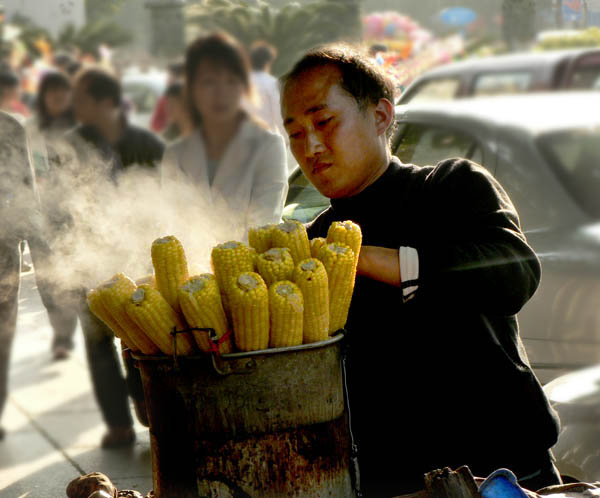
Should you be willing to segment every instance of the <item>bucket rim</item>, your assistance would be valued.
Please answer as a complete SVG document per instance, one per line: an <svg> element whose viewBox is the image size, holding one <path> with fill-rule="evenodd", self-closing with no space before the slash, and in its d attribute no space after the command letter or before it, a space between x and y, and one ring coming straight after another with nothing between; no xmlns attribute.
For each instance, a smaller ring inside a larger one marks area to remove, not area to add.
<svg viewBox="0 0 600 498"><path fill-rule="evenodd" d="M233 360L259 356L272 355L284 353L316 349L326 347L339 342L343 339L346 333L344 329L341 329L332 336L325 340L294 346L275 348L270 348L252 351L221 354L218 357L224 360ZM131 357L138 361L152 361L156 362L165 361L169 361L174 359L187 361L200 360L205 361L210 358L215 353L203 353L199 355L170 355L166 354L158 355L146 355L140 352L135 352L131 351Z"/></svg>

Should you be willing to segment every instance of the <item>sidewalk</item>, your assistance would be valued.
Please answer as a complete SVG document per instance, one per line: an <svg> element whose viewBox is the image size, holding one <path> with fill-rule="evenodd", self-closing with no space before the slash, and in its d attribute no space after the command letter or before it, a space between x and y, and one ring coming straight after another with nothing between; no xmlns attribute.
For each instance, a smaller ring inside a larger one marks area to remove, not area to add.
<svg viewBox="0 0 600 498"><path fill-rule="evenodd" d="M136 489L145 495L152 487L151 456L148 429L136 422L137 443L132 448L117 450L103 450L98 446L105 427L93 394L86 361L81 329L76 330L76 349L68 360L53 361L50 352L52 331L37 291L33 271L22 275L17 332L13 346L10 375L9 397L1 421L7 432L4 440L0 442L0 498L61 498L66 496L65 490L68 483L77 476L96 471L106 474L119 489Z"/></svg>

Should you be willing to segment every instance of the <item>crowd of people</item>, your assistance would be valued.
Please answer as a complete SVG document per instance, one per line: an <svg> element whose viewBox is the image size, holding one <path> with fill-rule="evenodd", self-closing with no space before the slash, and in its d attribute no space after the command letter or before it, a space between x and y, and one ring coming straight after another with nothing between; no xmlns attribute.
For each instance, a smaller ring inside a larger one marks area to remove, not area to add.
<svg viewBox="0 0 600 498"><path fill-rule="evenodd" d="M63 235L78 223L69 208L70 184L64 177L86 177L90 169L97 175L119 184L122 173L135 167L152 171L166 191L173 192L180 186L192 186L198 198L203 200L202 209L228 213L232 240L244 237L248 227L280 221L287 189L287 157L281 122L277 120L278 95L261 94L269 111L260 118L262 106L254 95L253 73L249 53L232 37L222 32L200 37L187 48L184 60L170 65L168 87L157 104L149 130L133 125L127 118L127 103L118 77L111 71L95 65L81 65L64 54L54 58L54 66L41 76L33 104L30 109L19 94L20 82L15 72L5 66L0 73L0 106L4 127L0 143L4 157L12 156L17 164L2 162L2 230L3 256L0 287L0 353L0 415L7 396L8 371L18 303L19 275L23 240L27 240L35 270L36 282L54 332L52 354L55 359L67 358L71 351L78 318L82 328L93 388L108 429L101 442L103 447L109 448L132 444L136 439L127 396L131 393L140 422L147 424L139 374L125 351L123 355L124 374L112 332L88 310L85 298L88 287L79 283L70 285L57 281L54 254L64 240ZM262 80L269 79L264 69L275 53L263 43L257 50L262 52L260 59ZM278 91L271 76L269 91ZM15 225L16 216L25 221ZM102 192L98 192L98 202L102 202Z"/></svg>
<svg viewBox="0 0 600 498"><path fill-rule="evenodd" d="M152 119L152 132L127 123L119 80L102 69L82 67L73 76L58 70L43 76L33 118L23 126L7 112L1 114L2 265L0 269L0 413L6 397L8 364L16 320L21 240L29 241L40 288L55 331L55 357L64 356L71 346L75 317L81 322L94 390L108 428L101 445L108 448L132 444L135 438L127 395L132 394L139 420L147 424L140 379L125 351L123 374L111 331L90 313L85 303L85 286L58 290L51 280L44 286L45 264L59 233L78 223L61 202L66 193L54 179L64 168L79 176L92 167L116 184L134 165L154 172L166 192L191 187L215 226L226 222L220 214L227 211L233 239L243 237L246 228L280 221L287 188L287 149L291 150L308 180L331 201L331 206L308 227L309 237L326 236L330 222L350 220L362 226L363 244L358 261L356 285L347 325L347 389L351 426L364 496L387 497L422 489L424 473L440 467L467 465L480 477L502 466L512 469L523 486L533 489L560 482L550 450L558 435L558 420L531 369L519 335L516 313L533 295L540 281L541 266L520 228L518 214L501 185L484 169L468 160L450 158L434 166L405 165L391 155L389 136L394 116L394 86L373 62L347 47L327 47L307 53L282 80L281 106L272 94L279 89L267 73L274 52L262 43L250 59L236 40L221 32L200 37L188 46L183 62L172 65L169 86ZM256 87L267 105L260 115L248 105ZM8 100L14 79L5 80Z"/></svg>

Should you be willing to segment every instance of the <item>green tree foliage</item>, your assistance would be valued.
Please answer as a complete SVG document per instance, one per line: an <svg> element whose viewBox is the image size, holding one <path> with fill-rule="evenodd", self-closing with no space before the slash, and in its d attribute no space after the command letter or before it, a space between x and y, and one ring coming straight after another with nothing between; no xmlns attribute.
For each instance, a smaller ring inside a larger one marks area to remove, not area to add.
<svg viewBox="0 0 600 498"><path fill-rule="evenodd" d="M536 0L503 0L502 6L503 24L503 34L506 42L511 49L513 49L532 41L535 37L536 33Z"/></svg>
<svg viewBox="0 0 600 498"><path fill-rule="evenodd" d="M289 3L278 10L263 1L253 6L242 0L207 0L201 5L192 5L186 9L186 23L206 31L215 30L224 30L236 37L246 48L257 40L265 40L277 48L278 56L272 67L272 72L276 75L283 74L307 49L323 43L341 40L353 40L359 38L361 33L360 14L360 0L321 0L301 5L297 2Z"/></svg>
<svg viewBox="0 0 600 498"><path fill-rule="evenodd" d="M132 38L130 33L126 31L113 21L107 18L102 18L85 24L80 30L71 25L67 26L58 36L56 40L53 40L53 45L59 49L68 49L72 47L77 47L82 53L89 53L98 56L98 47L103 44L114 48L129 43Z"/></svg>

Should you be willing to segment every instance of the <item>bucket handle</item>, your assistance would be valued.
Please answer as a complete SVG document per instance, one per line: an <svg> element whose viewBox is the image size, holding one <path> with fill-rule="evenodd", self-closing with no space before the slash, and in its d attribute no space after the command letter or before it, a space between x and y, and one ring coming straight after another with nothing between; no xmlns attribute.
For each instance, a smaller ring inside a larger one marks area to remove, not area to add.
<svg viewBox="0 0 600 498"><path fill-rule="evenodd" d="M173 353L172 355L175 369L179 371L179 366L177 350L177 334L192 332L192 331L207 332L212 343L218 345L219 338L218 337L215 330L212 328L199 328L193 327L181 330L177 330L175 326L170 333L172 337L173 345Z"/></svg>

